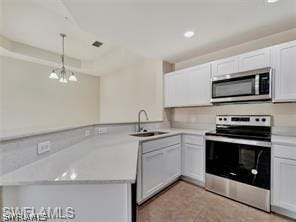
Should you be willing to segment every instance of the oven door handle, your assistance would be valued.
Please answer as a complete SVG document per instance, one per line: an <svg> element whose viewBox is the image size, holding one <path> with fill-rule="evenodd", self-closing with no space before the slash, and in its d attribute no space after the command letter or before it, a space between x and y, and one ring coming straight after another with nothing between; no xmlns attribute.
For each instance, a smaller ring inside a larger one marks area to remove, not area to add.
<svg viewBox="0 0 296 222"><path fill-rule="evenodd" d="M249 145L264 147L271 147L271 142L263 141L250 140L240 139L229 138L225 137L215 136L206 136L205 139L211 141L225 142L230 143L242 144Z"/></svg>

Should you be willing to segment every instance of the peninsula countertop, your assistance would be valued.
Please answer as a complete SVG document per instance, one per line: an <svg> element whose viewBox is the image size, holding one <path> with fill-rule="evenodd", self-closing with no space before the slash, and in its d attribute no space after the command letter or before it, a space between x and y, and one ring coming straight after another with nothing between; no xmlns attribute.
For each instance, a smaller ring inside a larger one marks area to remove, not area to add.
<svg viewBox="0 0 296 222"><path fill-rule="evenodd" d="M185 134L204 135L206 130L165 129L160 129L168 133L162 135L154 136L146 138L129 136L131 133L109 134L92 137L40 160L27 165L0 177L0 186L26 185L73 184L87 184L110 183L135 183L136 179L138 154L139 148L139 143L175 135Z"/></svg>

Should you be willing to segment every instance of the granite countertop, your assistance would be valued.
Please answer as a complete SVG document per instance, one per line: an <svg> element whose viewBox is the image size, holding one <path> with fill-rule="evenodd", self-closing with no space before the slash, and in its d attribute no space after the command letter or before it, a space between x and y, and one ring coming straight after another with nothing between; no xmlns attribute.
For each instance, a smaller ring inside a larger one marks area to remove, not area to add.
<svg viewBox="0 0 296 222"><path fill-rule="evenodd" d="M273 134L272 133L271 141L272 143L281 145L294 146L296 147L296 136L285 135Z"/></svg>
<svg viewBox="0 0 296 222"><path fill-rule="evenodd" d="M130 136L128 133L114 134L109 134L93 137L83 141L38 161L32 163L4 175L0 177L0 186L18 185L65 184L120 183L134 183L136 179L139 142L143 142L162 138L170 136L183 134L202 135L207 131L205 130L169 129L168 129L157 129L160 131L165 131L169 133L147 138Z"/></svg>

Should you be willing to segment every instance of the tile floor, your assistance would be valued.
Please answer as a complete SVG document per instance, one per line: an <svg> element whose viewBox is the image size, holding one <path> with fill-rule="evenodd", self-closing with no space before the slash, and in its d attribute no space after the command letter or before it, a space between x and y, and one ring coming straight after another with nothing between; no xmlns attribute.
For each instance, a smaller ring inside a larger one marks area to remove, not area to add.
<svg viewBox="0 0 296 222"><path fill-rule="evenodd" d="M242 204L212 193L208 192L201 188L186 182L181 181L172 186L166 191L149 201L140 206L138 210L138 222L255 222L287 222L292 220L273 214L269 214L264 212Z"/></svg>

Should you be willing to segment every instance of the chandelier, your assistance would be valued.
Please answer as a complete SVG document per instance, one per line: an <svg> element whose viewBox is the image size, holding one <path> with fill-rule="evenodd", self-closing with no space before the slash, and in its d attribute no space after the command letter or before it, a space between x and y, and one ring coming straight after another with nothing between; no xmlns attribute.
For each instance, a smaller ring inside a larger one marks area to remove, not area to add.
<svg viewBox="0 0 296 222"><path fill-rule="evenodd" d="M66 35L62 33L60 33L60 35L62 38L62 53L61 57L62 63L62 67L60 68L53 69L51 74L49 76L50 79L58 80L59 78L59 82L63 83L67 83L69 79L69 81L77 82L77 79L74 73L75 72L71 72L71 73L68 80L67 79L67 71L65 67L65 63L64 46L64 42Z"/></svg>

